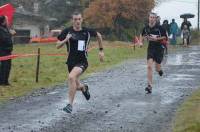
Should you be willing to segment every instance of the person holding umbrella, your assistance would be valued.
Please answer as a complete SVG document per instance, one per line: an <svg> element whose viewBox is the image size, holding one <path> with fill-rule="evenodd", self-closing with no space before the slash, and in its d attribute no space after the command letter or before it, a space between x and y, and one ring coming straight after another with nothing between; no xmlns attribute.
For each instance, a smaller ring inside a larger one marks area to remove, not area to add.
<svg viewBox="0 0 200 132"><path fill-rule="evenodd" d="M190 23L191 22L186 19L190 18L194 18L195 15L189 13L185 13L185 14L180 15L180 18L183 18L184 20L181 25L181 30L183 38L183 44L185 44L185 40L188 40L186 41L187 45L187 47L190 43L191 37L190 27L191 29L192 24ZM186 32L187 31L189 32Z"/></svg>
<svg viewBox="0 0 200 132"><path fill-rule="evenodd" d="M190 18L194 18L196 16L190 13L186 13L181 15L180 14L180 18L183 18L184 20L181 25L181 30L183 30L185 24L186 25L187 25L189 31L190 29L191 25L192 27L191 23L186 19Z"/></svg>
<svg viewBox="0 0 200 132"><path fill-rule="evenodd" d="M183 41L183 45L186 46L187 44L187 47L190 43L191 36L190 29L191 25L192 27L191 23L186 19L188 18L184 18L184 20L181 25L181 31L183 38L182 36Z"/></svg>
<svg viewBox="0 0 200 132"><path fill-rule="evenodd" d="M187 18L184 18L184 20L181 25L181 31L182 29L183 31L185 24L190 32L190 27L192 26L190 22L190 21L187 20Z"/></svg>

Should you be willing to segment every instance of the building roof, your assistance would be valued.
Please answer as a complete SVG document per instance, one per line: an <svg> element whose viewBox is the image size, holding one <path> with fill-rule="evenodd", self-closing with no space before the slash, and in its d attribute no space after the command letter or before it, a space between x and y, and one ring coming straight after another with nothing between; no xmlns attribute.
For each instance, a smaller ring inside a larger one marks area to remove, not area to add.
<svg viewBox="0 0 200 132"><path fill-rule="evenodd" d="M36 18L34 19L39 19L44 21L53 22L58 20L55 18L50 17L41 15L40 14L31 12L24 9L23 6L20 6L17 8L16 9L15 15L17 16L20 15L33 18L33 19Z"/></svg>

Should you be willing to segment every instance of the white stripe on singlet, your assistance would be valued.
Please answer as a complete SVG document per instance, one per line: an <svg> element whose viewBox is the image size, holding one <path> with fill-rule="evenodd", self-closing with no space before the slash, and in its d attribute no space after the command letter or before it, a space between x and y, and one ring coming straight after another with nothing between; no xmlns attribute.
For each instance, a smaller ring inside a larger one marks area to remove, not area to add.
<svg viewBox="0 0 200 132"><path fill-rule="evenodd" d="M88 37L87 42L85 48L86 48L85 51L85 56L87 59L87 51L89 46L90 38L90 34L91 33L87 32L88 33Z"/></svg>
<svg viewBox="0 0 200 132"><path fill-rule="evenodd" d="M67 41L68 44L68 49L69 47L68 51L68 55L70 52L70 44L71 46L70 41L69 39L68 42ZM70 34L70 32L67 33Z"/></svg>

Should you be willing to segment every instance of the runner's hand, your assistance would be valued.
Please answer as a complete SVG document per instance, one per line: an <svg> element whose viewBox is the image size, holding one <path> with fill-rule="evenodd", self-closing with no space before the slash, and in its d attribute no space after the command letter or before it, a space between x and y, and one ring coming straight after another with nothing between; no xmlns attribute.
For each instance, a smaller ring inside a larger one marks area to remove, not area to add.
<svg viewBox="0 0 200 132"><path fill-rule="evenodd" d="M148 40L151 41L158 41L158 38L156 37L148 36Z"/></svg>
<svg viewBox="0 0 200 132"><path fill-rule="evenodd" d="M99 56L100 62L103 62L104 60L104 52L103 51L99 51Z"/></svg>
<svg viewBox="0 0 200 132"><path fill-rule="evenodd" d="M16 33L16 31L12 29L9 30L11 35L15 35Z"/></svg>

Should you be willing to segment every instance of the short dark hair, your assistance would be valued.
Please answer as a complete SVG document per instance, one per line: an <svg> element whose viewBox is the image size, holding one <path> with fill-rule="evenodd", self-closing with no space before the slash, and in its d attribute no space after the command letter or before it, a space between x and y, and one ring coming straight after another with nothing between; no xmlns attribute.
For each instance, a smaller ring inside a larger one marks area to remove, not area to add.
<svg viewBox="0 0 200 132"><path fill-rule="evenodd" d="M6 19L6 17L4 16L0 16L0 25L2 25L2 22L3 24Z"/></svg>
<svg viewBox="0 0 200 132"><path fill-rule="evenodd" d="M163 23L167 23L168 24L169 23L168 20L164 20Z"/></svg>
<svg viewBox="0 0 200 132"><path fill-rule="evenodd" d="M74 15L82 15L82 13L78 11L75 11L72 15L72 19Z"/></svg>
<svg viewBox="0 0 200 132"><path fill-rule="evenodd" d="M148 14L150 15L148 16L154 15L152 16L158 17L156 13L152 12Z"/></svg>

